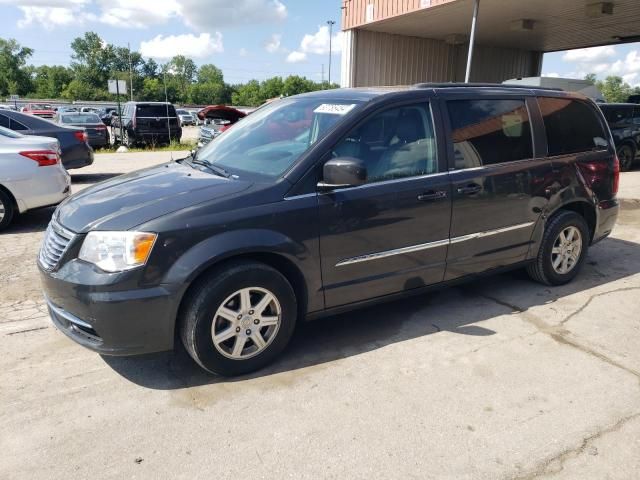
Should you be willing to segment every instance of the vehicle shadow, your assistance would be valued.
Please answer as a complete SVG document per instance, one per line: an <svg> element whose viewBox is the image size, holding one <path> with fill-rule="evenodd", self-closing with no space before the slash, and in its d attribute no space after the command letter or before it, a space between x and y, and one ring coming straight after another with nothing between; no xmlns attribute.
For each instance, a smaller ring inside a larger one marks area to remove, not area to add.
<svg viewBox="0 0 640 480"><path fill-rule="evenodd" d="M552 288L532 282L522 270L473 281L454 287L343 314L299 325L287 351L270 366L255 373L235 378L224 378L206 374L191 359L177 340L175 351L135 357L103 357L104 361L119 374L133 383L152 389L179 389L209 384L236 382L315 366L362 354L393 344L445 331L472 336L492 335L497 333L478 324L494 317L554 302L562 298L625 278L640 272L640 244L614 238L610 238L592 247L580 274L571 284Z"/></svg>
<svg viewBox="0 0 640 480"><path fill-rule="evenodd" d="M40 232L45 231L56 207L47 207L34 210L28 211L15 217L12 222L1 234L8 234L31 233Z"/></svg>

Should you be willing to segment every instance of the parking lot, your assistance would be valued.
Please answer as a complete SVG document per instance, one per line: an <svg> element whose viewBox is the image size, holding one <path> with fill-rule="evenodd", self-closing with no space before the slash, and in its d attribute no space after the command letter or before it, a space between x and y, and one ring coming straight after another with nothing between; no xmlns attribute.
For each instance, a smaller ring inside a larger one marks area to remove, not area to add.
<svg viewBox="0 0 640 480"><path fill-rule="evenodd" d="M631 479L640 477L640 175L637 171L621 174L621 213L612 237L591 248L584 270L572 284L552 289L532 282L518 271L426 295L301 325L285 355L264 371L232 380L204 375L183 350L132 358L101 357L73 343L50 324L39 285L35 258L53 208L24 214L0 239L0 431L0 478L58 479L75 478L424 478L476 479L591 478ZM181 156L180 152L99 155L92 167L72 171L74 191L123 173Z"/></svg>

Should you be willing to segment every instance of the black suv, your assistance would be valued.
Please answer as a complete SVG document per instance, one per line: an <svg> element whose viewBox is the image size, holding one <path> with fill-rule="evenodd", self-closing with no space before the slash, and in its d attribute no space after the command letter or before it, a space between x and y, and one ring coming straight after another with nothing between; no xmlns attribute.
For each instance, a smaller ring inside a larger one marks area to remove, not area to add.
<svg viewBox="0 0 640 480"><path fill-rule="evenodd" d="M122 118L115 116L111 120L112 135L116 143L129 147L137 144L166 145L174 141L179 142L182 135L182 129L175 108L172 104L163 102L127 102L122 108Z"/></svg>
<svg viewBox="0 0 640 480"><path fill-rule="evenodd" d="M600 104L600 107L603 112L611 130L617 150L621 170L626 171L632 168L640 151L640 105L623 103L621 104Z"/></svg>
<svg viewBox="0 0 640 480"><path fill-rule="evenodd" d="M121 176L79 192L57 208L46 235L38 260L50 314L58 328L77 342L102 354L127 355L173 349L175 338L180 338L191 356L203 369L230 376L261 368L284 350L297 322L428 290L488 272L524 267L535 280L551 286L572 281L585 260L589 246L609 235L616 221L619 168L609 130L598 106L583 96L555 91L488 85L423 85L407 89L345 89L310 93L276 101L251 114L205 148L181 160Z"/></svg>

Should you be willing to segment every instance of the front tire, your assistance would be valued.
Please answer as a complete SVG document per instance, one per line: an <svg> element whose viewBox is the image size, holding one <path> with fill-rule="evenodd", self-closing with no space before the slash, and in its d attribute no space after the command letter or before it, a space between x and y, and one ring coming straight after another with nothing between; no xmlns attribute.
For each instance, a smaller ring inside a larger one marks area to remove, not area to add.
<svg viewBox="0 0 640 480"><path fill-rule="evenodd" d="M258 262L238 261L214 271L198 282L186 296L179 320L181 340L191 357L205 370L225 376L235 376L255 371L267 365L281 353L288 343L294 330L297 318L297 303L294 291L288 281L281 273L267 265Z"/></svg>
<svg viewBox="0 0 640 480"><path fill-rule="evenodd" d="M15 209L13 201L4 191L0 190L0 230L6 229L11 222L15 214Z"/></svg>
<svg viewBox="0 0 640 480"><path fill-rule="evenodd" d="M536 260L526 268L530 277L540 283L552 286L562 285L571 281L578 274L586 256L588 250L590 234L587 224L582 216L572 211L561 211L550 219L547 224Z"/></svg>

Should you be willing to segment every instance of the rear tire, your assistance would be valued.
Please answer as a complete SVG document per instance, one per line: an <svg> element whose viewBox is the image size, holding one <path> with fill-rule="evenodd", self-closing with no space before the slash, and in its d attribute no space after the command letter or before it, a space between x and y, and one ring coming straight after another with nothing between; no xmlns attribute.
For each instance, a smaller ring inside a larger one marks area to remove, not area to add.
<svg viewBox="0 0 640 480"><path fill-rule="evenodd" d="M6 229L11 222L14 216L16 211L13 200L9 195L2 190L0 190L0 230Z"/></svg>
<svg viewBox="0 0 640 480"><path fill-rule="evenodd" d="M590 236L588 226L584 218L575 212L565 210L558 213L548 220L538 254L535 261L527 267L527 272L532 279L543 284L553 286L562 285L568 283L578 274L587 254Z"/></svg>
<svg viewBox="0 0 640 480"><path fill-rule="evenodd" d="M262 263L250 261L237 261L214 271L198 282L185 298L179 320L181 340L190 356L205 370L224 376L235 376L255 371L267 365L281 353L288 343L294 330L297 318L297 303L294 291L288 281L280 272Z"/></svg>
<svg viewBox="0 0 640 480"><path fill-rule="evenodd" d="M631 145L625 144L618 148L617 152L618 158L620 162L620 171L628 171L632 169L634 163L636 152L634 148Z"/></svg>

